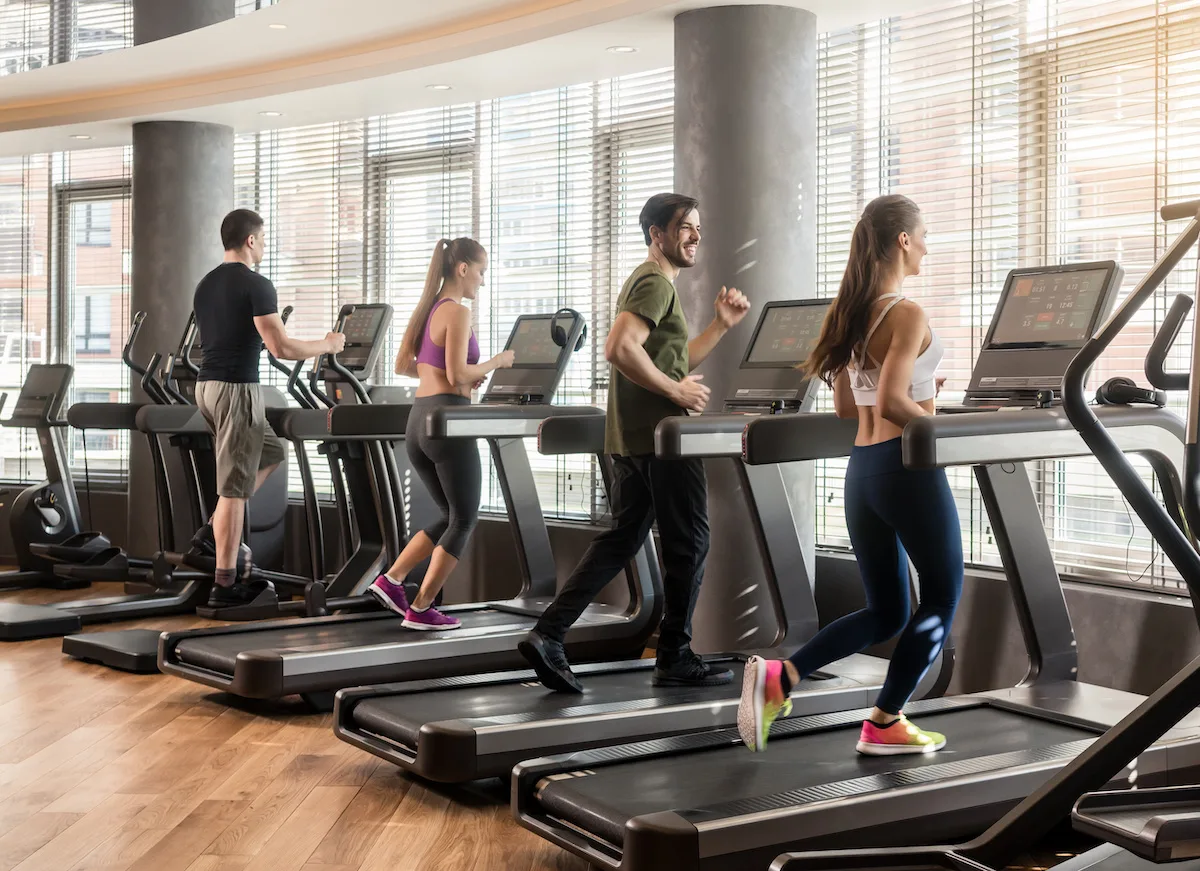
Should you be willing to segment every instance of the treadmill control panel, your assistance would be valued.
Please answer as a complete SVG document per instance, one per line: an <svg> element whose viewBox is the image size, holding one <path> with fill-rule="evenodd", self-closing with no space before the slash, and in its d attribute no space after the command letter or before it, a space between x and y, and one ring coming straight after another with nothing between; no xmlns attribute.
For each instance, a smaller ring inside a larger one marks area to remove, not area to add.
<svg viewBox="0 0 1200 871"><path fill-rule="evenodd" d="M1031 343L1042 345L1082 342L1090 336L1090 329L1108 272L1103 268L1074 272L1027 273L1013 278L1011 288L997 314L990 344L996 346L1025 345Z"/></svg>
<svg viewBox="0 0 1200 871"><path fill-rule="evenodd" d="M379 303L355 304L352 311L345 315L342 330L346 338L345 349L336 356L339 362L353 372L370 372L374 367L379 355L383 349L393 313L391 305Z"/></svg>
<svg viewBox="0 0 1200 871"><path fill-rule="evenodd" d="M817 341L831 300L796 300L767 303L762 312L724 405L725 412L776 413L800 410L810 398L812 382L798 366L806 360Z"/></svg>
<svg viewBox="0 0 1200 871"><path fill-rule="evenodd" d="M1038 391L1052 391L1052 402L1058 401L1064 373L1078 349L1084 344L1111 309L1124 272L1115 260L1018 269L1009 273L965 393L964 405L1017 406L1036 404Z"/></svg>

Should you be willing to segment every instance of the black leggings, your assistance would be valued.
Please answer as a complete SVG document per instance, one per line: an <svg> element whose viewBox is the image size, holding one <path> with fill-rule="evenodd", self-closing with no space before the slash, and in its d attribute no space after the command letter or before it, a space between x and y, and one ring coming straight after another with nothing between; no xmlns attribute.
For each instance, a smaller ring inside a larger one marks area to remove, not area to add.
<svg viewBox="0 0 1200 871"><path fill-rule="evenodd" d="M845 480L845 517L866 593L867 607L830 623L790 658L802 678L830 663L900 634L876 706L892 715L899 713L942 648L949 632L961 591L964 572L960 525L956 505L943 469L913 470L903 466L900 438L853 449ZM910 613L909 556L918 572L921 597L917 610Z"/></svg>
<svg viewBox="0 0 1200 871"><path fill-rule="evenodd" d="M443 406L470 405L470 398L452 394L439 394L415 399L406 430L406 449L410 462L441 511L441 518L424 529L426 536L453 557L459 559L477 522L481 493L481 468L476 439L465 438L432 439L427 436L427 420L433 409Z"/></svg>

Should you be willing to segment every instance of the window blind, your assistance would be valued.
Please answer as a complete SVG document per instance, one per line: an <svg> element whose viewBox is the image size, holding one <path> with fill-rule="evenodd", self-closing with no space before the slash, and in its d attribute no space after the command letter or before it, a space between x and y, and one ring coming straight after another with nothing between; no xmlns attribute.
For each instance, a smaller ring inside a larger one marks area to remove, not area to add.
<svg viewBox="0 0 1200 871"><path fill-rule="evenodd" d="M130 47L133 43L132 0L0 0L0 77ZM244 15L272 5L278 0L236 0L236 15Z"/></svg>
<svg viewBox="0 0 1200 871"><path fill-rule="evenodd" d="M130 238L129 207L130 148L109 148L0 160L0 391L7 391L14 402L30 363L63 361L76 368L67 404L82 401L127 401L130 378L120 358L129 323ZM77 476L85 471L83 452L86 437L88 469L95 480L122 480L127 469L128 434L72 432L67 441L68 463ZM33 432L0 429L0 477L6 480L36 481L44 472L39 445Z"/></svg>
<svg viewBox="0 0 1200 871"><path fill-rule="evenodd" d="M1123 294L1134 286L1173 235L1156 216L1161 202L1194 196L1200 184L1191 154L1197 142L1189 124L1197 102L1197 11L1191 4L1116 0L1107 3L1057 2L987 2L950 3L942 10L880 21L822 36L819 55L819 276L826 294L836 293L854 221L865 202L880 193L907 193L923 206L930 234L925 274L906 284L906 292L919 299L948 345L944 399L956 400L966 381L1008 270L1017 266L1116 258L1126 270ZM1070 574L1178 586L1174 574L1099 464L1085 459L1028 464L1057 563ZM1143 356L1170 297L1164 295L1148 306L1094 370L1091 387L1118 373L1141 379ZM965 550L972 561L991 565L999 559L969 471L949 470L963 520ZM844 463L828 463L819 476L818 541L835 546L847 545L840 491ZM1169 292L1195 288L1191 261L1170 279ZM1187 327L1173 355L1176 368L1187 367Z"/></svg>

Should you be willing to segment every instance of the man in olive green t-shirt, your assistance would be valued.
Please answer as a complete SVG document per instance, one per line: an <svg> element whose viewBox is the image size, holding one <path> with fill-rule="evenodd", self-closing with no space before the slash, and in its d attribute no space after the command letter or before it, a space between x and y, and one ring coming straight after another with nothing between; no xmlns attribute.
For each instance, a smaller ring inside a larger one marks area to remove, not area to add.
<svg viewBox="0 0 1200 871"><path fill-rule="evenodd" d="M658 194L645 203L639 219L649 251L648 256L623 285L605 349L611 368L605 451L612 456L614 480L611 488L612 528L597 536L561 591L519 647L546 687L563 692L583 692L570 668L563 645L568 630L599 593L634 556L657 519L664 563L664 613L660 627L654 681L655 685L704 686L730 683L733 672L705 662L691 650L691 620L702 580L709 543L706 481L702 459L666 460L654 456L654 434L657 424L666 417L704 411L710 392L691 371L701 364L728 330L744 319L750 302L736 289L721 288L714 305L714 320L692 340L674 282L680 270L694 265L700 237L698 202L680 194Z"/></svg>

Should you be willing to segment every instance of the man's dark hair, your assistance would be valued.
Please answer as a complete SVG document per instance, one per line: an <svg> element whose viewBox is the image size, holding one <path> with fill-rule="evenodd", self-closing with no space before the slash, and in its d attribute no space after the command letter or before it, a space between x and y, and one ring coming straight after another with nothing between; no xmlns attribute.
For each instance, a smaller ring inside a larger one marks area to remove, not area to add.
<svg viewBox="0 0 1200 871"><path fill-rule="evenodd" d="M652 243L650 228L657 227L665 231L679 213L686 213L698 208L699 202L696 198L678 193L659 193L648 199L640 213L639 220L647 247Z"/></svg>
<svg viewBox="0 0 1200 871"><path fill-rule="evenodd" d="M263 228L264 222L259 214L249 209L236 209L226 215L221 224L220 233L223 246L226 251L243 248L247 239Z"/></svg>

